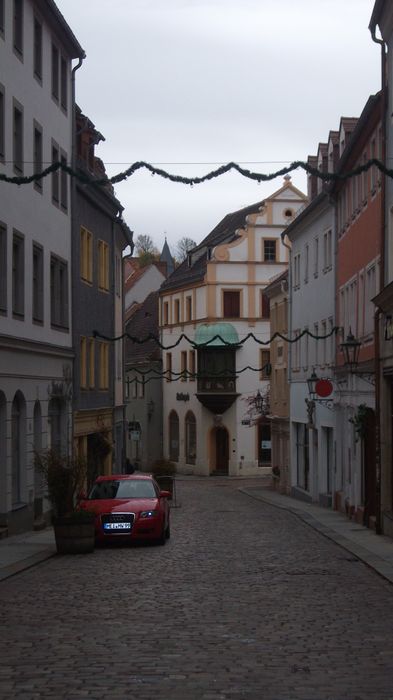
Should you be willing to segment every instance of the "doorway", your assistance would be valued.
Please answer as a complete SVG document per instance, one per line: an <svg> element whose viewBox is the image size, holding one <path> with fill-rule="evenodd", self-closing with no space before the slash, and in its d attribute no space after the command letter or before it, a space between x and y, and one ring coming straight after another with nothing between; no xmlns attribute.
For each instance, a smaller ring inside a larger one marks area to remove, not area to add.
<svg viewBox="0 0 393 700"><path fill-rule="evenodd" d="M223 427L218 427L213 430L212 453L212 466L211 473L227 475L229 471L229 435L227 429Z"/></svg>
<svg viewBox="0 0 393 700"><path fill-rule="evenodd" d="M365 510L364 515L365 525L369 526L370 517L375 516L376 512L376 481L375 462L376 440L375 430L376 426L375 414L373 410L368 408L366 412L364 428L363 454L364 464L364 502Z"/></svg>

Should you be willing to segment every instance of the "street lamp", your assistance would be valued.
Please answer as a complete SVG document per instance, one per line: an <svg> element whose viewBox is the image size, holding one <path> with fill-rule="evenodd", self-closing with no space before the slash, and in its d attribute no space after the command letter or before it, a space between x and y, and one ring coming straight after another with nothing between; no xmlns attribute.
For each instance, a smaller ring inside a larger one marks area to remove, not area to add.
<svg viewBox="0 0 393 700"><path fill-rule="evenodd" d="M358 365L359 358L359 354L361 343L352 333L351 328L350 329L345 342L341 343L340 346L344 356L344 364L349 370L352 374L356 369Z"/></svg>
<svg viewBox="0 0 393 700"><path fill-rule="evenodd" d="M258 388L258 390L254 400L255 406L256 409L259 414L261 414L263 410L263 398L259 390Z"/></svg>
<svg viewBox="0 0 393 700"><path fill-rule="evenodd" d="M318 376L316 375L315 368L313 368L312 373L308 379L307 380L308 389L309 395L311 400L315 400L316 396L317 396L316 389L316 385L319 380Z"/></svg>

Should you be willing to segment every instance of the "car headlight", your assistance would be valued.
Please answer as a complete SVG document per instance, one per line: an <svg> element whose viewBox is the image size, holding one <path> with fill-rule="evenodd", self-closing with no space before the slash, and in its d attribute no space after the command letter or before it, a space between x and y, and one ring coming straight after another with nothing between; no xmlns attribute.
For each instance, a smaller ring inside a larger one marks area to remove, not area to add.
<svg viewBox="0 0 393 700"><path fill-rule="evenodd" d="M140 513L140 518L146 519L155 517L159 514L157 510L147 510L149 511L144 511Z"/></svg>

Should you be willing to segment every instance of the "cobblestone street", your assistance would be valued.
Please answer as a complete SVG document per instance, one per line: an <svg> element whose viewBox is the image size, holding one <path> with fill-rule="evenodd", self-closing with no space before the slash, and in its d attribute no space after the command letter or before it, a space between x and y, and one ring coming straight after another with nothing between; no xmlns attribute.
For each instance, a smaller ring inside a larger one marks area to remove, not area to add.
<svg viewBox="0 0 393 700"><path fill-rule="evenodd" d="M178 508L172 510L172 537L164 547L103 548L89 555L56 557L0 583L0 697L4 700L50 698L61 700L87 699L246 700L387 700L393 698L393 586L347 552L286 512L251 498L237 489L253 481L193 479L178 480L177 489Z"/></svg>

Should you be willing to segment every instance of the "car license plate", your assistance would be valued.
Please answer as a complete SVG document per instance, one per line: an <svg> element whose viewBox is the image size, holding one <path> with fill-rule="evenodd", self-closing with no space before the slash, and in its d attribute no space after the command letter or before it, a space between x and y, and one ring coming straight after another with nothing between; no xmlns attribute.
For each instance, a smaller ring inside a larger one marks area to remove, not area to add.
<svg viewBox="0 0 393 700"><path fill-rule="evenodd" d="M110 522L108 523L104 523L104 530L130 530L131 528L131 523L129 522Z"/></svg>

